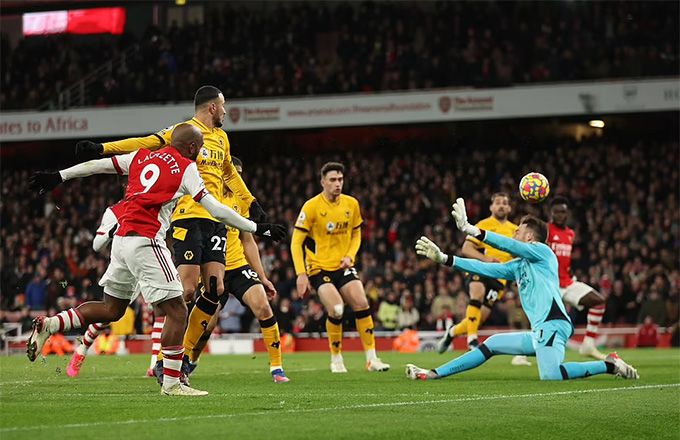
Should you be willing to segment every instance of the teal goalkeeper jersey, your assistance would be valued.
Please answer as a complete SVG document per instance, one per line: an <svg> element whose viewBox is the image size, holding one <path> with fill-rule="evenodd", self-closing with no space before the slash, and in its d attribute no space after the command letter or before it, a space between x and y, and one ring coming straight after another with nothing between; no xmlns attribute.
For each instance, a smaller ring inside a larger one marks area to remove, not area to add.
<svg viewBox="0 0 680 440"><path fill-rule="evenodd" d="M494 279L504 279L518 282L520 299L523 307L533 329L544 322L552 320L564 320L572 324L566 312L559 290L558 261L554 253L545 243L525 243L488 231L484 231L485 235L483 242L497 249L507 252L516 258L506 263L485 263L477 260L455 257L453 263L454 268Z"/></svg>

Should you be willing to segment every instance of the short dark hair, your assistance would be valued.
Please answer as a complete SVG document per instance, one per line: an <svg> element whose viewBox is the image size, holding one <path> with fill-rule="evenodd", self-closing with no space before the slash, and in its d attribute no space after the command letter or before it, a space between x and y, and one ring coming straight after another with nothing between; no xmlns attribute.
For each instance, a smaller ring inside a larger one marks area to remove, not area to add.
<svg viewBox="0 0 680 440"><path fill-rule="evenodd" d="M543 243L547 242L548 232L548 228L547 223L532 215L525 215L521 220L520 225L524 224L528 228L534 233L534 237L536 241Z"/></svg>
<svg viewBox="0 0 680 440"><path fill-rule="evenodd" d="M552 199L550 204L550 208L551 208L556 205L563 204L567 206L568 209L570 206L569 200L565 197L561 196L557 196Z"/></svg>
<svg viewBox="0 0 680 440"><path fill-rule="evenodd" d="M195 109L202 105L217 99L222 92L217 88L213 86L207 85L199 88L196 93L194 99Z"/></svg>
<svg viewBox="0 0 680 440"><path fill-rule="evenodd" d="M491 202L493 203L497 197L505 197L508 201L509 203L510 199L510 198L508 194L504 192L495 192L491 197Z"/></svg>
<svg viewBox="0 0 680 440"><path fill-rule="evenodd" d="M327 162L321 169L320 173L322 178L325 178L328 172L333 171L337 171L344 174L345 172L345 168L343 164L336 162Z"/></svg>
<svg viewBox="0 0 680 440"><path fill-rule="evenodd" d="M242 162L239 158L235 156L231 156L231 160L232 164L236 167L237 166L243 167L243 163Z"/></svg>

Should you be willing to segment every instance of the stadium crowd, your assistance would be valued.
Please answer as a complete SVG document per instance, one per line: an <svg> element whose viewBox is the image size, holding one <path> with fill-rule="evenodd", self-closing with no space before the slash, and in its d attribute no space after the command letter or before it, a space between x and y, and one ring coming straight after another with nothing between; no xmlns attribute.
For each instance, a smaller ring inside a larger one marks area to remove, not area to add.
<svg viewBox="0 0 680 440"><path fill-rule="evenodd" d="M516 222L527 212L547 217L548 203L529 205L516 198L517 179L528 171L539 170L551 178L551 194L565 195L572 201L572 217L569 224L576 232L572 268L579 279L597 288L608 299L604 324L641 324L648 315L659 327L678 323L680 220L678 181L678 144L620 135L611 138L555 139L527 143L506 139L505 148L480 147L462 154L448 143L383 145L362 152L350 151L340 154L321 153L310 156L275 153L265 158L244 156L244 178L271 218L292 226L304 201L320 191L318 171L326 160L342 160L347 166L345 191L360 200L364 221L362 245L357 262L379 329L443 329L449 321L463 318L468 299L462 274L417 258L412 247L417 237L424 234L438 242L445 252L459 253L463 237L457 233L449 213L451 202L458 196L466 197L469 216L474 222L487 216L490 195L500 190L511 194L514 210L510 218ZM50 315L89 299L101 298L103 293L97 283L107 267L109 252L95 254L90 243L104 209L122 196L116 177L102 176L67 183L44 198L26 192L29 169L4 169L0 212L2 248L0 255L2 310L20 311L27 326L31 312L48 309ZM323 332L325 313L316 298L301 299L295 288L295 277L288 243L260 246L265 266L280 295L273 305L283 332ZM247 331L258 322L235 301L230 301L219 322L224 331ZM515 296L507 295L491 315L490 325L519 325ZM142 332L142 302L136 303L137 331ZM352 329L355 323L348 308L345 325ZM584 316L572 311L576 323L584 323Z"/></svg>
<svg viewBox="0 0 680 440"><path fill-rule="evenodd" d="M118 37L31 37L10 50L8 38L3 38L0 53L4 72L0 84L0 109L34 109L51 100L56 103L58 94L135 43L141 48L122 66L118 66L91 86L85 106L190 100L200 84L213 84L233 98L360 92L470 86L487 87L537 82L668 75L678 75L678 3L672 2L445 2L430 3L394 2L269 4L249 8L205 2L204 21L179 26L175 23L166 29L151 26L140 38L128 33Z"/></svg>

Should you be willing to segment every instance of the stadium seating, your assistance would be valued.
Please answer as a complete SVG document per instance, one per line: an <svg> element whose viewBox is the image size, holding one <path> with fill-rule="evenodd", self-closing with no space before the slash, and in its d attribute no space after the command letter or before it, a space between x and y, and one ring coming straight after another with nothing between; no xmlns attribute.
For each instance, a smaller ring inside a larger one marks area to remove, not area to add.
<svg viewBox="0 0 680 440"><path fill-rule="evenodd" d="M3 37L1 55L5 73L0 81L0 109L34 109L51 100L57 102L59 93L135 43L141 48L123 65L118 65L94 84L84 103L90 107L130 103L189 101L198 86L206 83L218 86L230 98L403 90L444 87L488 87L537 82L671 75L678 75L678 4L673 2L602 3L594 2L466 2L442 2L428 6L412 2L336 4L310 3L262 8L233 8L206 2L205 23L171 27L165 31L151 25L143 35L125 34L119 37L35 37L23 40L13 49Z"/></svg>
<svg viewBox="0 0 680 440"><path fill-rule="evenodd" d="M477 145L476 151L457 157L449 145L434 143L424 146L412 140L402 145L377 145L368 151L333 154L322 152L309 159L298 153L251 158L244 150L245 179L271 217L292 225L304 200L319 192L317 169L328 159L342 160L348 167L346 191L360 200L364 216L363 242L358 263L374 312L391 291L396 293L399 304L409 296L420 315L419 330L441 327L447 316L432 316L432 304L440 296L451 296L455 307L447 312L460 320L467 302L462 276L445 268L437 268L417 258L411 246L422 233L436 240L447 252L458 252L463 239L450 220L450 202L460 195L468 199L469 216L475 220L488 215L488 198L499 189L512 195L515 221L525 212L547 215L547 206L536 208L521 202L516 195L517 178L536 166L551 176L552 194L564 194L572 200L574 214L570 225L577 231L573 265L576 275L609 297L605 323L633 323L644 320L640 310L654 314L661 308L668 322L677 321L678 291L680 284L677 256L679 236L678 186L666 183L678 181L678 143L620 135L582 140L551 139L525 144L518 139L505 138L505 148L482 146L478 139L458 140L463 145ZM95 254L91 247L92 235L105 208L121 198L117 179L106 175L67 183L45 199L30 196L24 188L29 169L3 169L3 188L13 188L2 196L2 308L18 311L26 301L28 290L45 292L45 308L59 311L62 303L102 297L97 282L106 268L109 253ZM263 261L282 298L276 305L282 329L311 330L315 321L311 308L297 296L288 243L282 243L274 247L263 246ZM505 325L507 316L496 311L490 325ZM241 156L237 145L232 153Z"/></svg>

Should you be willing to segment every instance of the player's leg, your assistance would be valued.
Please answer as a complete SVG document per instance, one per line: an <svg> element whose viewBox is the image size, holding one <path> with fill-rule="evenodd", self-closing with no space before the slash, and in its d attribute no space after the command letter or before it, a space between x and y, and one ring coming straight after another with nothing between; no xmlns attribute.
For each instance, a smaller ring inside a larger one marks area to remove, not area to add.
<svg viewBox="0 0 680 440"><path fill-rule="evenodd" d="M446 350L454 337L468 334L468 345L470 349L476 348L479 344L477 335L482 317L482 303L486 294L487 289L481 278L476 275L470 277L468 284L468 290L470 297L469 303L466 309L466 314L465 319L451 328L447 329L444 338L440 339L439 352L442 353Z"/></svg>
<svg viewBox="0 0 680 440"><path fill-rule="evenodd" d="M328 337L331 356L331 371L335 373L347 373L342 355L342 321L344 310L344 303L342 298L336 287L332 283L330 277L323 272L314 276L310 280L315 288L320 299L328 314L326 325L326 329Z"/></svg>
<svg viewBox="0 0 680 440"><path fill-rule="evenodd" d="M437 368L430 370L423 369L411 364L407 365L406 374L409 379L418 380L426 380L442 378L478 367L492 357L499 354L520 355L533 355L535 352L532 343L532 337L530 332L497 334L490 337L476 349L472 350L457 358Z"/></svg>
<svg viewBox="0 0 680 440"><path fill-rule="evenodd" d="M129 266L134 274L144 299L148 303L155 305L166 317L161 336L161 351L163 358L162 394L169 395L204 395L208 392L195 390L180 383L181 369L184 350L182 342L186 325L187 309L183 299L183 287L177 270L171 263L171 255L164 241L138 237L129 237L135 239L128 248L127 258L129 262Z"/></svg>
<svg viewBox="0 0 680 440"><path fill-rule="evenodd" d="M74 377L78 376L87 355L88 350L92 345L99 335L109 324L107 323L95 323L89 325L84 334L80 345L75 350L67 368L67 375L70 377Z"/></svg>
<svg viewBox="0 0 680 440"><path fill-rule="evenodd" d="M194 307L191 312L185 338L185 346L195 347L205 330L212 317L215 313L221 296L225 291L224 283L225 273L225 258L227 235L226 227L212 220L199 220L201 238L200 243L200 267L204 288L197 300L201 302L201 307ZM185 287L185 302L188 293ZM198 288L198 284L192 287ZM192 295L189 299L193 299Z"/></svg>
<svg viewBox="0 0 680 440"><path fill-rule="evenodd" d="M264 287L260 282L250 285L242 296L243 303L251 309L256 318L259 322L265 346L267 347L270 363L270 372L275 383L284 383L289 381L284 372L282 365L282 360L280 334L278 323L269 303L265 291ZM242 287L238 286L235 288L237 297L241 296ZM254 277L240 284L247 286L246 282L253 281Z"/></svg>
<svg viewBox="0 0 680 440"><path fill-rule="evenodd" d="M361 282L352 267L349 274L343 274L342 285L339 290L342 297L352 308L355 314L357 330L359 332L366 358L366 367L367 371L388 371L391 366L377 357L375 345L374 325L370 308L362 282Z"/></svg>
<svg viewBox="0 0 680 440"><path fill-rule="evenodd" d="M191 388L180 383L181 370L184 352L184 347L181 345L184 333L187 314L187 309L180 290L174 291L170 290L164 291L155 290L154 294L160 296L162 295L171 298L158 303L158 306L166 316L166 320L161 337L161 343L163 355L163 382L161 392L166 395L206 395L209 393Z"/></svg>
<svg viewBox="0 0 680 440"><path fill-rule="evenodd" d="M536 349L536 356L541 380L565 380L588 377L601 374L612 374L631 379L639 379L637 371L618 357L614 352L608 355L604 361L578 362L563 363L566 344L570 334L570 325L562 321L549 321L533 331L533 336Z"/></svg>
<svg viewBox="0 0 680 440"><path fill-rule="evenodd" d="M222 265L222 276L220 276L218 285L218 277L208 272L209 276L207 286L197 299L195 304L190 313L185 334L183 343L190 361L195 364L200 353L196 351L200 340L207 328L212 318L216 314L222 294L218 294L219 290L217 286L222 285L222 293L224 289L222 278L224 275L224 268Z"/></svg>
<svg viewBox="0 0 680 440"><path fill-rule="evenodd" d="M186 332L185 335L185 353L188 353L189 363L188 374L192 373L198 365L202 353L206 347L212 333L217 325L219 314L226 300L227 295L223 295L220 299L220 302L215 313L212 317L202 335L194 346L186 346ZM222 302L222 298L224 298L224 302Z"/></svg>
<svg viewBox="0 0 680 440"><path fill-rule="evenodd" d="M154 308L153 315L154 313L154 321L151 335L152 339L152 352L150 366L146 376L153 377L153 368L155 367L158 360L161 348L161 336L165 320L165 316L161 316L161 312L158 308Z"/></svg>
<svg viewBox="0 0 680 440"><path fill-rule="evenodd" d="M580 355L589 356L599 360L603 360L607 357L597 349L595 342L599 329L605 310L606 299L590 286L579 281L575 281L563 291L563 302L579 309L588 308L586 335L579 350Z"/></svg>
<svg viewBox="0 0 680 440"><path fill-rule="evenodd" d="M132 292L116 292L116 295L128 295L128 299L121 299L111 295L112 291L105 289L104 301L82 303L79 307L63 311L52 317L41 316L34 319L31 325L32 331L27 342L27 354L30 361L34 361L49 337L53 334L60 332L66 332L86 326L92 323L105 322L113 322L122 318L129 303L129 298Z"/></svg>

